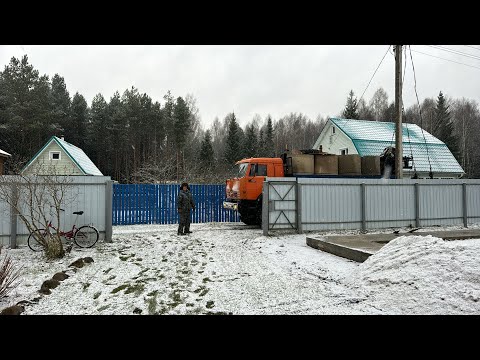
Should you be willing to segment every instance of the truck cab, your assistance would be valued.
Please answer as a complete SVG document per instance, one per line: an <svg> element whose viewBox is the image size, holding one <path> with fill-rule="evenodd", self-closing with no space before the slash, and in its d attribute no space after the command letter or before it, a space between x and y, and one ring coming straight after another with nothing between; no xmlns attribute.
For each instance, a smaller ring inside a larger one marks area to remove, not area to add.
<svg viewBox="0 0 480 360"><path fill-rule="evenodd" d="M240 220L248 225L261 224L262 192L265 177L284 177L284 168L282 158L249 158L238 161L235 165L237 169L237 176L226 180L226 200L223 204L224 208L238 211L240 215Z"/></svg>

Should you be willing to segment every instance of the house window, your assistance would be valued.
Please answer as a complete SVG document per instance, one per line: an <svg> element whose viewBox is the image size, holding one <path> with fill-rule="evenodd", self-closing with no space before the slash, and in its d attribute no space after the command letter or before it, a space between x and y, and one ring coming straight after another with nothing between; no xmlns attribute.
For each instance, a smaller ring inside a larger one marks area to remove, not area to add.
<svg viewBox="0 0 480 360"><path fill-rule="evenodd" d="M348 148L344 148L346 149L340 149L341 153L341 155L348 155Z"/></svg>
<svg viewBox="0 0 480 360"><path fill-rule="evenodd" d="M49 153L50 157L50 160L61 160L60 152L58 151L50 151Z"/></svg>
<svg viewBox="0 0 480 360"><path fill-rule="evenodd" d="M332 134L335 134L335 127L332 127Z"/></svg>

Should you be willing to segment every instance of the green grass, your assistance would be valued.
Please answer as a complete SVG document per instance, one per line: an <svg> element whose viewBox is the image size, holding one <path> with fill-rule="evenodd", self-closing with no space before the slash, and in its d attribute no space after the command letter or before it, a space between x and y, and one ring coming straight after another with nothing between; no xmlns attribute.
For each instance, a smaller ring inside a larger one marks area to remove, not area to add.
<svg viewBox="0 0 480 360"><path fill-rule="evenodd" d="M122 285L112 290L111 293L114 294L128 287L129 285L130 284L126 284Z"/></svg>
<svg viewBox="0 0 480 360"><path fill-rule="evenodd" d="M153 295L150 299L147 300L148 308L148 314L151 315L155 314L156 312L157 303L156 298L157 294L156 290Z"/></svg>
<svg viewBox="0 0 480 360"><path fill-rule="evenodd" d="M125 294L135 293L136 296L140 295L144 290L144 285L139 283L138 283L134 285L130 285L125 291Z"/></svg>
<svg viewBox="0 0 480 360"><path fill-rule="evenodd" d="M122 256L118 257L121 259L119 260L125 261L130 258L135 256L135 254L129 254L131 255Z"/></svg>

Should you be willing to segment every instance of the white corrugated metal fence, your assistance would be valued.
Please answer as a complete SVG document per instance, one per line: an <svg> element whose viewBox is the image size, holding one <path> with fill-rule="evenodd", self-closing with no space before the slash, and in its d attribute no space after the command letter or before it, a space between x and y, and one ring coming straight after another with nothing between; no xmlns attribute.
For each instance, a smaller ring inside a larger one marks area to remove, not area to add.
<svg viewBox="0 0 480 360"><path fill-rule="evenodd" d="M357 229L361 230L396 227L413 226L417 227L437 225L462 225L466 227L470 224L480 222L480 179L443 180L437 179L358 179L336 178L267 178L264 184L263 201L262 227L265 235L274 230L294 229L298 232L309 231Z"/></svg>

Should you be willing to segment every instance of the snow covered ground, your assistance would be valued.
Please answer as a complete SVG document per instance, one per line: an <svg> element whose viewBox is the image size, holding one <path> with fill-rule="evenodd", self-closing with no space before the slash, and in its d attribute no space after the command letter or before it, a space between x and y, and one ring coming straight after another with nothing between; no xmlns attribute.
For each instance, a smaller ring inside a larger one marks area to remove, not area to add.
<svg viewBox="0 0 480 360"><path fill-rule="evenodd" d="M480 314L480 240L445 241L431 236L413 236L397 238L361 264L308 247L304 234L279 234L275 236L264 237L261 230L235 223L191 224L192 235L180 237L176 235L176 225L142 225L113 227L113 243L100 242L94 249L73 249L64 259L48 262L25 246L13 250L3 249L0 259L8 252L17 266L22 266L21 284L7 297L0 300L0 310L23 300L39 299L26 306L23 314L235 314ZM66 271L70 276L48 295L40 295L38 291L42 283L57 272L67 270L73 261L90 255L95 261L75 271Z"/></svg>

